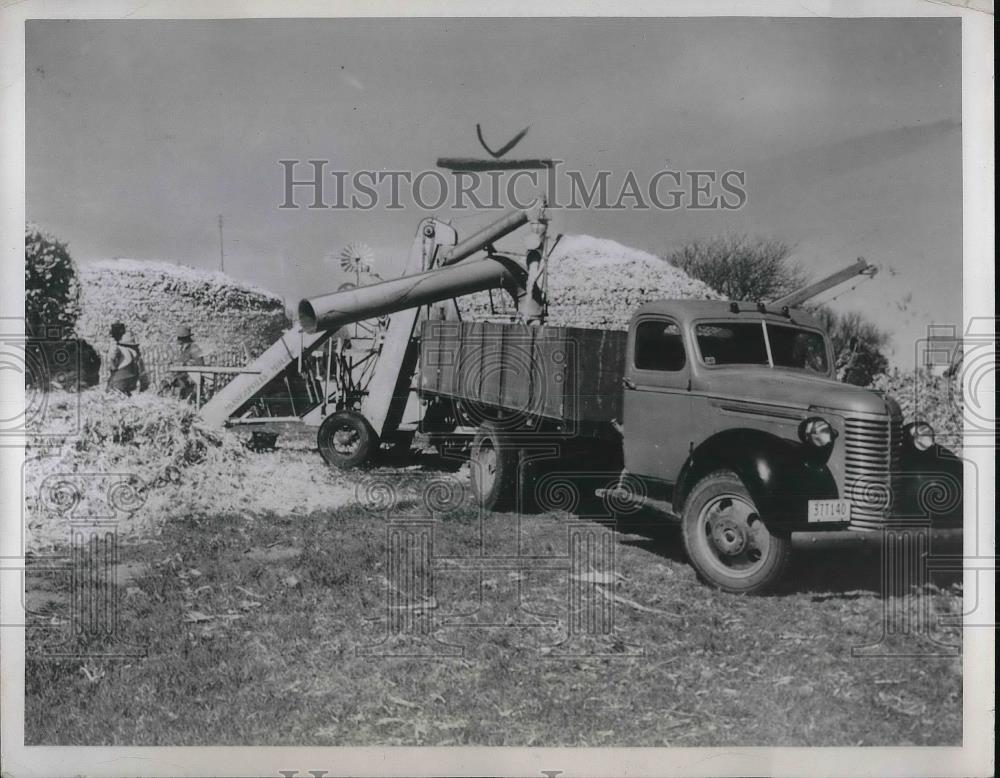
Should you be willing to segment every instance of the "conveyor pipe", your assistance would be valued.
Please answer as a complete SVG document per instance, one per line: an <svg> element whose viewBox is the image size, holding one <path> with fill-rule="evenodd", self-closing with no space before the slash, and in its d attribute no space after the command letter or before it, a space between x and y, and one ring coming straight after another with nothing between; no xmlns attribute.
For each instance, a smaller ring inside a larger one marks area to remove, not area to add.
<svg viewBox="0 0 1000 778"><path fill-rule="evenodd" d="M371 285L302 300L298 308L298 315L303 329L309 333L334 330L351 323L492 288L505 288L515 295L526 286L527 270L510 257L494 256L444 267Z"/></svg>
<svg viewBox="0 0 1000 778"><path fill-rule="evenodd" d="M492 223L484 227L464 240L441 253L440 258L440 266L446 266L452 265L486 247L522 226L530 221L537 221L544 218L544 203L543 199L538 199L526 209L512 209Z"/></svg>
<svg viewBox="0 0 1000 778"><path fill-rule="evenodd" d="M858 258L856 262L814 283L771 302L768 306L773 308L790 307L795 307L831 288L860 275L874 276L877 272L877 268L862 258Z"/></svg>

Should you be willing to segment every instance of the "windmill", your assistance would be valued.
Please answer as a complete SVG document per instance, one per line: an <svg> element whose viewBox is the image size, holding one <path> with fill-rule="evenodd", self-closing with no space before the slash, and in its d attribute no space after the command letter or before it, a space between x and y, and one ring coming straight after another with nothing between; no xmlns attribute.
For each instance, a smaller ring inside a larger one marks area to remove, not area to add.
<svg viewBox="0 0 1000 778"><path fill-rule="evenodd" d="M340 253L340 265L345 272L354 272L356 284L360 286L361 274L367 274L378 276L372 272L372 262L374 258L374 252L370 246L361 242L352 242L345 246Z"/></svg>
<svg viewBox="0 0 1000 778"><path fill-rule="evenodd" d="M387 317L380 317L375 319L359 321L351 326L352 335L342 331L341 336L349 346L351 370L356 366L361 370L360 382L365 383L371 378L369 374L375 363L372 357L379 351L387 324ZM370 246L362 242L351 242L342 249L339 256L340 267L346 272L354 274L355 280L343 282L337 291L344 291L362 286L361 275L367 275L382 280L372 269L374 251Z"/></svg>

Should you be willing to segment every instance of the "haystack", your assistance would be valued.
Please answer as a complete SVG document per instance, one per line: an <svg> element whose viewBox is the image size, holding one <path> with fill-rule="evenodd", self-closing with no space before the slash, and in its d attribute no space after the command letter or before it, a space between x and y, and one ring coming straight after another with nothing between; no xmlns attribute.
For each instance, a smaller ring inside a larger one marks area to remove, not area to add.
<svg viewBox="0 0 1000 778"><path fill-rule="evenodd" d="M111 345L109 329L112 322L121 321L138 336L146 364L154 372L171 361L176 348L175 331L178 324L189 324L210 364L242 364L246 355L254 357L271 345L289 324L282 300L270 292L220 273L160 262L115 258L87 264L80 269L81 297L81 315L76 325L77 335L90 343L103 355ZM108 376L102 368L102 382Z"/></svg>
<svg viewBox="0 0 1000 778"><path fill-rule="evenodd" d="M584 235L564 236L549 259L547 286L549 305L548 323L552 325L625 330L634 311L642 303L658 299L722 299L721 295L655 255L608 240ZM459 299L459 307L463 318L481 320L509 318L513 313L513 307L507 294L495 292L485 292Z"/></svg>

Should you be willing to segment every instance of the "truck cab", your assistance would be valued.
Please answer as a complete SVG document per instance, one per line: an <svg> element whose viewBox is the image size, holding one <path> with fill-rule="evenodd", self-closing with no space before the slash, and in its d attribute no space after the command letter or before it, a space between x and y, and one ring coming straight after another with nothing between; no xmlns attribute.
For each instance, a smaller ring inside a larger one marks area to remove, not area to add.
<svg viewBox="0 0 1000 778"><path fill-rule="evenodd" d="M957 497L948 514L953 521L961 518L961 463L952 453L937 449L928 474L927 424L905 427L898 403L882 394L837 381L830 340L817 319L801 309L770 310L761 304L670 300L644 304L633 317L628 334L623 384L623 451L626 472L640 482L648 495L668 500L682 523L685 547L693 564L708 581L730 591L757 591L779 578L790 553L792 531L871 530L923 521L916 496L926 493L928 477Z"/></svg>

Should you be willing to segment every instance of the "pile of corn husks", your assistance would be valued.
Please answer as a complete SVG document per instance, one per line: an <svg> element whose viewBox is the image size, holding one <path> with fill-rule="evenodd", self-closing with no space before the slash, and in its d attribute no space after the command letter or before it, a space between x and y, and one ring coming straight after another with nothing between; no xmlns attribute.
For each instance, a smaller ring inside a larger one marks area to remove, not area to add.
<svg viewBox="0 0 1000 778"><path fill-rule="evenodd" d="M548 262L547 292L549 304L548 325L625 330L637 307L647 301L659 299L722 299L721 295L655 255L608 240L584 235L566 236L560 240ZM514 312L509 296L495 289L492 293L484 292L458 299L463 318L476 320L509 318Z"/></svg>
<svg viewBox="0 0 1000 778"><path fill-rule="evenodd" d="M130 397L95 389L79 393L52 393L32 420L25 469L25 517L27 549L36 551L68 543L74 523L110 522L120 539L155 534L166 522L193 516L209 517L228 513L289 515L342 505L354 498L354 485L328 468L315 451L279 451L257 454L245 450L242 439L232 431L204 428L191 404L145 392Z"/></svg>
<svg viewBox="0 0 1000 778"><path fill-rule="evenodd" d="M953 376L935 375L928 370L902 371L895 369L890 373L876 376L869 388L884 392L899 403L905 422L920 420L929 423L935 431L936 442L956 452L961 453L964 441L965 402L961 372ZM976 409L970 409L969 441L974 442L988 438L977 429Z"/></svg>
<svg viewBox="0 0 1000 778"><path fill-rule="evenodd" d="M113 322L120 321L137 336L146 365L154 372L171 361L176 353L176 328L182 324L190 325L195 339L211 364L231 364L233 355L258 355L271 345L289 324L281 298L263 289L220 273L162 262L127 259L97 261L83 265L79 271L81 314L76 324L76 335L87 341L103 356L111 345L109 330ZM107 380L106 368L102 368L101 381Z"/></svg>

